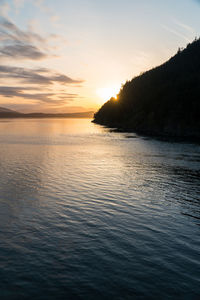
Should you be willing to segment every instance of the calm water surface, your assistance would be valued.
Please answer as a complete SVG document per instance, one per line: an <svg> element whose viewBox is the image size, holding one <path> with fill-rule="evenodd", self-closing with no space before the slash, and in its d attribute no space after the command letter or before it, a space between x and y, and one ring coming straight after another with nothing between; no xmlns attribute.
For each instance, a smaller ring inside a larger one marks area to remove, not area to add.
<svg viewBox="0 0 200 300"><path fill-rule="evenodd" d="M31 119L0 120L0 299L149 299L200 299L200 150L198 144L160 141L136 136L132 134L110 132L103 127L93 124L88 119Z"/></svg>

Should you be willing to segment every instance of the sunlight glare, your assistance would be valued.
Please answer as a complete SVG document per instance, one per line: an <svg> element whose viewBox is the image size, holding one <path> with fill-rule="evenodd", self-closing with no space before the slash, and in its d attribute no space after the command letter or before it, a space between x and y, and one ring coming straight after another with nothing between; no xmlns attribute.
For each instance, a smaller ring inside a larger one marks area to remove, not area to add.
<svg viewBox="0 0 200 300"><path fill-rule="evenodd" d="M111 87L101 88L97 89L97 94L103 101L107 101L108 100L112 97L116 98L116 97L120 90L119 86L115 86Z"/></svg>

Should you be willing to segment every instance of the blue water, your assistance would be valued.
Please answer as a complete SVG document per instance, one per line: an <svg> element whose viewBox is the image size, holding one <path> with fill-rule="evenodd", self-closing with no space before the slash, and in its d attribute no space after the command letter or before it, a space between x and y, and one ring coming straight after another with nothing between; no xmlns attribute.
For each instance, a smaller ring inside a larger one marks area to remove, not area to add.
<svg viewBox="0 0 200 300"><path fill-rule="evenodd" d="M31 119L0 120L0 299L146 299L200 299L200 148L198 144L161 141L132 134L111 132L107 129L92 123L86 119Z"/></svg>

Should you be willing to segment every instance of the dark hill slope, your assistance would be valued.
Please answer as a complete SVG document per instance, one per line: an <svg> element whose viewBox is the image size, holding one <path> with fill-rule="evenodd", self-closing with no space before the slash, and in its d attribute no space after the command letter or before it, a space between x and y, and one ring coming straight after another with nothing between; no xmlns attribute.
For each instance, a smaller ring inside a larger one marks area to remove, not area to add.
<svg viewBox="0 0 200 300"><path fill-rule="evenodd" d="M147 134L175 136L200 137L200 40L196 40L182 51L179 50L177 54L164 64L149 71L125 83L118 96L118 100L111 99L103 105L95 115L94 122L112 127L116 127L125 130L129 130Z"/></svg>

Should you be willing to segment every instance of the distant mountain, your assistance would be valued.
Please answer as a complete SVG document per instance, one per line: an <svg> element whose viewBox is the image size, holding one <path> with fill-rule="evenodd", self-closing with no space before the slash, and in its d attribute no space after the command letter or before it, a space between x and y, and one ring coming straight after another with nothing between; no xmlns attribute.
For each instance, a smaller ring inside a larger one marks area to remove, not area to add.
<svg viewBox="0 0 200 300"><path fill-rule="evenodd" d="M94 112L92 111L86 112L68 113L27 113L22 113L18 112L5 108L0 107L0 118L93 118L94 114Z"/></svg>
<svg viewBox="0 0 200 300"><path fill-rule="evenodd" d="M88 112L85 112L69 113L36 113L23 114L22 118L93 118L94 114L93 110Z"/></svg>
<svg viewBox="0 0 200 300"><path fill-rule="evenodd" d="M0 107L0 113L17 113L17 112L3 107Z"/></svg>
<svg viewBox="0 0 200 300"><path fill-rule="evenodd" d="M137 77L125 83L120 92L116 101L113 97L101 107L94 117L94 122L123 130L131 131L151 135L191 137L196 137L200 138L200 38L192 43L188 44L187 48L183 50L179 49L176 55L168 61L160 66L150 70Z"/></svg>

